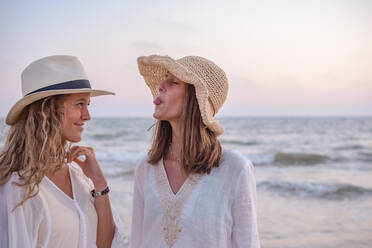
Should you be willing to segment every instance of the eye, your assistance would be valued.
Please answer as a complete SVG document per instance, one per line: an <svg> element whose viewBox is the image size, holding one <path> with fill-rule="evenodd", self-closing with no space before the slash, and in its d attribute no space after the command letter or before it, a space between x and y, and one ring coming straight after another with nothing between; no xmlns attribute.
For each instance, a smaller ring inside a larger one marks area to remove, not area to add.
<svg viewBox="0 0 372 248"><path fill-rule="evenodd" d="M179 83L175 81L174 82L173 80L172 85L179 85Z"/></svg>
<svg viewBox="0 0 372 248"><path fill-rule="evenodd" d="M76 105L79 107L83 107L84 106L84 102L78 102Z"/></svg>

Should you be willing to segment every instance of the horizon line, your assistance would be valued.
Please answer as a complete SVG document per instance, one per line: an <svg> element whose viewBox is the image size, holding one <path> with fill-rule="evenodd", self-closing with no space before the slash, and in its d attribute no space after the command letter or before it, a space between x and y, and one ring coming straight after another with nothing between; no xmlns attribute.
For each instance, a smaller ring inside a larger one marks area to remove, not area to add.
<svg viewBox="0 0 372 248"><path fill-rule="evenodd" d="M233 118L243 118L241 117L250 118L372 118L372 115L224 115L222 116L217 116L216 119ZM153 117L151 116L145 115L137 115L139 116L131 115L119 115L115 116L95 116L90 118L93 119L103 119L124 118L144 118L153 119ZM7 117L3 116L0 116L0 119L4 119Z"/></svg>

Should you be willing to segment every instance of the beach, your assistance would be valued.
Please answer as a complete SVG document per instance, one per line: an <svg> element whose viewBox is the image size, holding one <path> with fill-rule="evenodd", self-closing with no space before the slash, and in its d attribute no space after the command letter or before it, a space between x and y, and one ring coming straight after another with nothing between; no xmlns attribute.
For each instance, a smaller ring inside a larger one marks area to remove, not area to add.
<svg viewBox="0 0 372 248"><path fill-rule="evenodd" d="M372 118L364 117L224 117L219 120L227 130L220 138L223 148L236 150L252 161L257 182L258 210L258 221L261 244L263 248L296 247L346 247L350 248L371 247L372 237ZM132 207L133 177L136 164L146 153L151 141L153 129L148 130L155 121L151 118L94 118L86 124L83 141L79 144L93 147L100 162L111 188L110 194L113 206L119 213L125 224L125 230L129 239ZM1 123L0 136L1 147L4 143L7 127Z"/></svg>

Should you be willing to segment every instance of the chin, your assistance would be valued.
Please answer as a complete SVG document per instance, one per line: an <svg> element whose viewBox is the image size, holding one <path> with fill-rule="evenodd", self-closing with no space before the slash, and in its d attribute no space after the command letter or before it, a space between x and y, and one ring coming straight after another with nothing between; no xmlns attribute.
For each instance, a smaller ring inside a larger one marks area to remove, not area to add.
<svg viewBox="0 0 372 248"><path fill-rule="evenodd" d="M82 139L82 137L80 136L76 136L74 137L67 137L66 140L73 143L77 143L81 141Z"/></svg>
<svg viewBox="0 0 372 248"><path fill-rule="evenodd" d="M153 115L154 118L158 120L162 120L161 115L160 113L156 112L154 112Z"/></svg>
<svg viewBox="0 0 372 248"><path fill-rule="evenodd" d="M153 115L154 118L159 121L169 121L170 119L166 117L162 116Z"/></svg>
<svg viewBox="0 0 372 248"><path fill-rule="evenodd" d="M153 117L159 121L167 121L176 120L180 118L180 116L175 116L167 114L156 113L156 111L153 115Z"/></svg>

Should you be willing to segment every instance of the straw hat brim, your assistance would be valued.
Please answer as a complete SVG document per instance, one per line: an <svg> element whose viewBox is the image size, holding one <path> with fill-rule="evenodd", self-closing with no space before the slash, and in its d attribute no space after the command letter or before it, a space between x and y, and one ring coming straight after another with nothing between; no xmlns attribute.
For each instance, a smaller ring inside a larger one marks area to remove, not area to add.
<svg viewBox="0 0 372 248"><path fill-rule="evenodd" d="M6 118L6 124L11 125L13 125L19 117L25 107L30 104L36 101L49 96L66 94L87 93L91 93L91 97L105 95L114 95L115 93L107 91L101 90L97 90L88 88L84 89L74 89L52 90L40 92L37 92L26 96L17 101L10 110Z"/></svg>
<svg viewBox="0 0 372 248"><path fill-rule="evenodd" d="M223 126L219 124L219 122L213 118L215 112L212 106L209 102L208 97L209 96L207 87L199 76L189 70L184 66L172 58L168 56L150 55L152 56L140 56L137 60L140 73L144 78L146 83L150 89L154 98L158 97L158 86L166 77L167 71L183 82L191 84L195 87L196 96L201 114L203 122L211 131L218 135L222 134L224 130Z"/></svg>

